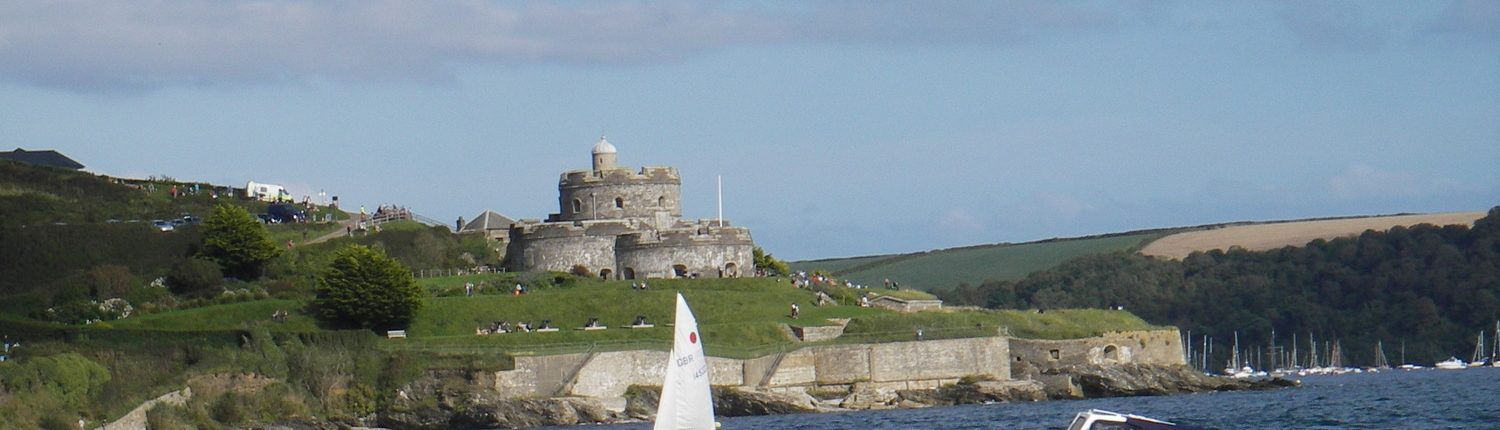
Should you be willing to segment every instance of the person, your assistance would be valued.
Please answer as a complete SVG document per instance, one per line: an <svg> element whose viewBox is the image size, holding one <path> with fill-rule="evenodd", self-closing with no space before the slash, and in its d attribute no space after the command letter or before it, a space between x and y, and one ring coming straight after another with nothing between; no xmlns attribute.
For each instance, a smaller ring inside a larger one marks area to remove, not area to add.
<svg viewBox="0 0 1500 430"><path fill-rule="evenodd" d="M792 303L790 307L791 311L791 318L796 319L799 317L800 312L800 308L796 303Z"/></svg>
<svg viewBox="0 0 1500 430"><path fill-rule="evenodd" d="M466 296L468 297L472 297L473 295L474 284L472 282L468 282L465 284Z"/></svg>
<svg viewBox="0 0 1500 430"><path fill-rule="evenodd" d="M522 290L522 285L518 283L519 284L516 284L513 290L513 295L518 296L521 294Z"/></svg>

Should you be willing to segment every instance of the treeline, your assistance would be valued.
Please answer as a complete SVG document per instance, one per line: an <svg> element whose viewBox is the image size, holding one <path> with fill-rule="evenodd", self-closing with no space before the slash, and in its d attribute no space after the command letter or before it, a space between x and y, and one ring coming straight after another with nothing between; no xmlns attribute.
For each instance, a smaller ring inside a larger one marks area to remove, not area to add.
<svg viewBox="0 0 1500 430"><path fill-rule="evenodd" d="M1094 308L1122 306L1151 323L1174 325L1195 335L1213 335L1218 346L1210 363L1217 367L1228 359L1228 340L1237 331L1242 347L1267 347L1273 344L1289 346L1295 332L1305 352L1308 333L1320 340L1339 340L1346 364L1365 365L1374 363L1376 341L1383 341L1390 361L1397 363L1403 343L1408 363L1429 364L1452 355L1468 359L1480 330L1492 331L1500 314L1500 210L1498 206L1472 226L1430 226L1396 227L1387 232L1368 231L1358 237L1315 241L1305 246L1258 252L1241 250L1197 252L1180 261L1160 259L1128 252L1079 258L1018 281L987 281L976 287L968 285L933 292L949 303L1015 309Z"/></svg>

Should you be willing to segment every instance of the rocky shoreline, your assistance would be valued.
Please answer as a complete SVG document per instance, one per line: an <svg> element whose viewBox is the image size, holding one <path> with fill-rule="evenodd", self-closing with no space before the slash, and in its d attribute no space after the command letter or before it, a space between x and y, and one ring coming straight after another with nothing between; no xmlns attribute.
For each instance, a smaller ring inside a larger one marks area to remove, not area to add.
<svg viewBox="0 0 1500 430"><path fill-rule="evenodd" d="M1089 365L1069 366L1038 372L1032 379L998 381L981 378L965 378L957 383L933 389L907 390L876 388L872 384L856 383L845 388L762 391L733 387L715 387L713 391L716 414L729 417L743 416L911 408L972 404L1109 397L1165 395L1217 391L1266 390L1297 386L1299 382L1285 379L1245 380L1208 376L1182 365L1126 365ZM365 425L401 430L430 430L461 428L504 428L646 421L653 419L660 387L633 386L626 394L622 411L616 412L599 399L576 397L521 399L498 399L473 380L449 374L422 378L401 389L395 402L375 416L342 425Z"/></svg>

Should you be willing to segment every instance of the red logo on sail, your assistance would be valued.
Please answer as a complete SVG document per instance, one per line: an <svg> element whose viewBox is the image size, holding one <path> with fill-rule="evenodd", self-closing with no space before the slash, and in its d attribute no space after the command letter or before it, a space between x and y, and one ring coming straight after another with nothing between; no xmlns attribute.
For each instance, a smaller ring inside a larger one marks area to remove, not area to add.
<svg viewBox="0 0 1500 430"><path fill-rule="evenodd" d="M690 343L694 343L694 345L697 341L697 337L696 332L691 332L690 331L689 336Z"/></svg>

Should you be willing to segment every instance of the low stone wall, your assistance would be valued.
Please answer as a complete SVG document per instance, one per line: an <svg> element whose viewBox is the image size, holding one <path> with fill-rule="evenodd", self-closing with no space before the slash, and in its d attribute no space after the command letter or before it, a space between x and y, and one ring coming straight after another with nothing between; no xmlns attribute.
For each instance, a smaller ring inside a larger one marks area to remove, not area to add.
<svg viewBox="0 0 1500 430"><path fill-rule="evenodd" d="M811 326L807 327L792 325L790 328L794 335L803 342L816 342L836 339L842 335L845 327L841 325L821 326Z"/></svg>
<svg viewBox="0 0 1500 430"><path fill-rule="evenodd" d="M878 388L901 389L934 388L970 375L984 375L999 379L1037 379L1043 370L1072 365L1149 364L1184 364L1176 329L1168 330L1116 332L1093 338L1055 341L993 337L883 343L815 346L751 359L709 358L712 385L741 386L774 391L816 386L845 386L862 383ZM669 353L663 351L623 351L515 358L515 370L496 372L494 386L502 398L566 395L608 398L621 397L630 385L659 385Z"/></svg>
<svg viewBox="0 0 1500 430"><path fill-rule="evenodd" d="M143 403L119 419L97 428L94 430L148 430L147 412L161 404L180 406L192 397L192 392L189 387L178 391L173 391Z"/></svg>
<svg viewBox="0 0 1500 430"><path fill-rule="evenodd" d="M1179 332L1175 329L1160 330L1112 332L1099 337L1065 340L1011 339L1009 355L1012 363L1010 376L1017 379L1035 379L1041 371L1069 366L1087 365L1142 364L1163 364L1168 365L1185 364Z"/></svg>

